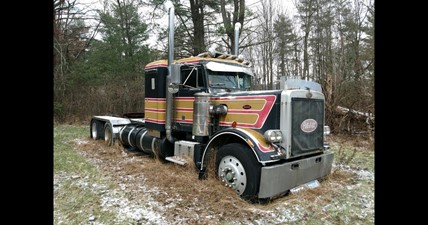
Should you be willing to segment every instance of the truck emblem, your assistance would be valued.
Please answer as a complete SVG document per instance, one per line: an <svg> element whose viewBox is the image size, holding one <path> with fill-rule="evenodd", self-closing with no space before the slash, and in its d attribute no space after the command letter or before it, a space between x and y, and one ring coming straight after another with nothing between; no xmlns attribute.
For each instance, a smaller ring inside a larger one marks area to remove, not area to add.
<svg viewBox="0 0 428 225"><path fill-rule="evenodd" d="M317 125L318 125L316 120L312 119L308 119L304 120L301 124L301 130L306 133L309 133L314 131L315 129L316 131Z"/></svg>
<svg viewBox="0 0 428 225"><path fill-rule="evenodd" d="M252 108L251 105L245 105L241 108L246 109L251 109Z"/></svg>

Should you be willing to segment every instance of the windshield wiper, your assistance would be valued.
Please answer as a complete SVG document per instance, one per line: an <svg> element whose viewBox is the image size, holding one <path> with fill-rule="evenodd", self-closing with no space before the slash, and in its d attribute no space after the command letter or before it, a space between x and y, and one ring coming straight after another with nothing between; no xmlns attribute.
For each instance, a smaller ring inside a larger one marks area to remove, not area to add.
<svg viewBox="0 0 428 225"><path fill-rule="evenodd" d="M212 87L223 87L227 85L224 83L213 83L209 85Z"/></svg>

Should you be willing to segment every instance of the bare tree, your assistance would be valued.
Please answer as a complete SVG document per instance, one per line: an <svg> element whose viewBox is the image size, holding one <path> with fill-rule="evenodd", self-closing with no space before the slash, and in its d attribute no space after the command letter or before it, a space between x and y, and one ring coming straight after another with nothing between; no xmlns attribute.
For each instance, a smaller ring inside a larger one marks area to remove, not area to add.
<svg viewBox="0 0 428 225"><path fill-rule="evenodd" d="M255 58L252 59L254 65L257 82L257 87L260 89L274 89L275 87L274 79L276 71L275 60L274 53L275 55L275 42L274 21L277 14L275 9L278 6L273 4L274 0L263 0L260 2L261 6L257 11L256 28L250 36L251 41L250 43L252 50L246 50L254 54Z"/></svg>
<svg viewBox="0 0 428 225"><path fill-rule="evenodd" d="M232 0L233 5L232 10L232 15L229 11L226 7L227 7L226 0L220 0L221 16L222 14L223 25L225 29L225 32L228 38L228 40L223 40L226 45L230 51L231 53L235 52L234 45L234 36L235 24L239 22L242 26L244 24L245 12L245 0ZM242 29L240 29L240 34L242 31Z"/></svg>

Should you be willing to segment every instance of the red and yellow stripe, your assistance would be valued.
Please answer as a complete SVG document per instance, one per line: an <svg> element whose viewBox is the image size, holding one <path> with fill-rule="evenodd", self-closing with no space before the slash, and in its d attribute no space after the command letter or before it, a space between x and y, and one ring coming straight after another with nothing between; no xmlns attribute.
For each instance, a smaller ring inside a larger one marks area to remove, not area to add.
<svg viewBox="0 0 428 225"><path fill-rule="evenodd" d="M218 97L211 97L211 103L217 105L222 104L227 105L228 109L227 115L220 117L220 125L225 126L232 126L233 121L237 123L237 127L260 129L264 124L271 111L276 100L276 95L260 95L256 96L240 96ZM145 98L145 120L152 123L165 124L166 112L166 98ZM177 97L175 100L175 109L173 113L174 120L175 122L193 124L193 107L194 97ZM250 105L251 109L244 109Z"/></svg>
<svg viewBox="0 0 428 225"><path fill-rule="evenodd" d="M253 128L260 129L264 124L276 100L276 95L260 95L256 96L239 96L219 97L215 97L211 99L213 103L217 105L222 104L227 105L228 109L228 114L220 118L220 125L225 126L231 126L233 122L237 122L237 127L249 128ZM251 106L251 109L243 109L247 106Z"/></svg>
<svg viewBox="0 0 428 225"><path fill-rule="evenodd" d="M272 145L268 143L262 134L254 130L246 128L236 128L239 130L242 132L243 132L253 140L261 152L271 152L275 151L275 149Z"/></svg>
<svg viewBox="0 0 428 225"><path fill-rule="evenodd" d="M145 98L145 121L148 122L156 123L161 124L165 124L166 112L166 98Z"/></svg>

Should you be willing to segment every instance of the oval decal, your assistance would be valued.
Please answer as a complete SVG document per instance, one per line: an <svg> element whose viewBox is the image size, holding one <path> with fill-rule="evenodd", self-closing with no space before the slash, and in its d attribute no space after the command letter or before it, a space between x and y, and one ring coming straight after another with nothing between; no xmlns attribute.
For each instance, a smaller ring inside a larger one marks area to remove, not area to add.
<svg viewBox="0 0 428 225"><path fill-rule="evenodd" d="M316 129L318 125L316 120L312 119L308 119L304 120L301 124L301 130L304 132L308 133L312 132Z"/></svg>
<svg viewBox="0 0 428 225"><path fill-rule="evenodd" d="M251 105L245 105L241 108L246 109L251 109L252 108Z"/></svg>

